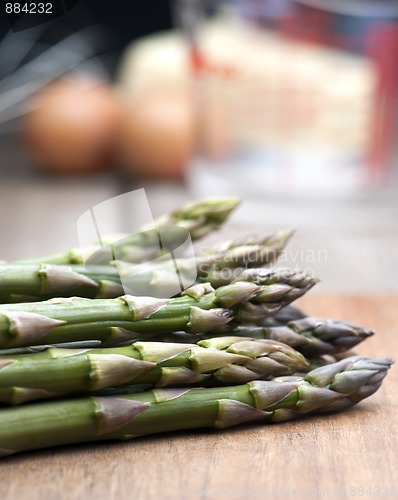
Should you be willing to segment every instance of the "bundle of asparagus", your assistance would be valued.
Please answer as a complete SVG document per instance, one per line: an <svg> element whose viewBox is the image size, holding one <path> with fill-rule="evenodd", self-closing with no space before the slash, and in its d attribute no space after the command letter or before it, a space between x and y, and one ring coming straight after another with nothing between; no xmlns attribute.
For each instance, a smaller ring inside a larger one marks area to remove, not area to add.
<svg viewBox="0 0 398 500"><path fill-rule="evenodd" d="M174 282L176 270L174 261L170 258L156 263L131 265L132 262L114 261L104 265L90 265L88 269L81 264L62 265L26 263L0 264L0 303L28 301L37 301L59 296L66 297L77 295L88 298L114 298L123 294L126 284L133 288L137 285L150 283L154 291L167 290L169 282ZM177 261L180 274L188 273L194 269L198 282L208 282L217 287L228 284L248 267L270 264L276 259L292 235L292 230L285 230L271 235L250 237L245 240L231 241L221 247L213 247L205 254L200 255L195 258L182 258ZM123 246L123 250L126 254L128 249ZM150 255L154 255L151 249Z"/></svg>
<svg viewBox="0 0 398 500"><path fill-rule="evenodd" d="M129 295L123 286L125 269L133 283L149 281L162 291L176 271L175 262L166 258L161 263L147 262L165 252L158 245L157 228L149 227L139 234L116 241L108 240L111 252L100 252L87 270L84 265L93 249L74 250L33 260L0 265L0 428L0 456L49 446L108 439L125 439L159 432L200 427L224 428L246 422L281 422L309 413L340 411L371 395L379 388L392 362L352 355L348 350L374 333L370 329L344 321L310 317L291 304L316 284L318 279L300 271L268 268L281 253L292 235L291 229L267 236L251 236L212 247L195 260L179 259L178 270L182 275L194 265L197 273L196 283L175 297L167 298ZM171 226L163 234L171 245L181 237L172 227L188 228L194 241L219 227L238 203L236 199L221 199L189 204L155 221L156 226Z"/></svg>

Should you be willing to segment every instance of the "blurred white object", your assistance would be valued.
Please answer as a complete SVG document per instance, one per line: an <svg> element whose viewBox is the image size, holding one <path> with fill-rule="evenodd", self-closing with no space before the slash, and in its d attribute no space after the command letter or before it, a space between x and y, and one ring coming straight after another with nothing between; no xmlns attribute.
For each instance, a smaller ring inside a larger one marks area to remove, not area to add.
<svg viewBox="0 0 398 500"><path fill-rule="evenodd" d="M128 97L134 96L142 92L147 93L153 89L172 90L187 89L190 84L190 74L187 56L186 44L183 35L175 30L168 32L161 32L135 41L127 47L121 60L118 78L121 91Z"/></svg>
<svg viewBox="0 0 398 500"><path fill-rule="evenodd" d="M301 191L309 193L351 192L363 188L367 179L363 163L372 130L373 104L377 86L377 73L374 63L367 58L302 42L287 39L265 30L233 29L223 20L205 26L201 35L201 50L209 67L214 68L203 76L201 97L208 108L216 107L224 120L224 127L229 129L230 140L227 149L216 158L207 148L210 113L201 112L202 126L202 158L198 159L191 173L198 182L195 169L202 170L204 175L221 176L223 183L230 182L238 186L247 185L247 192L258 191L259 181L275 192L287 193Z"/></svg>
<svg viewBox="0 0 398 500"><path fill-rule="evenodd" d="M120 64L118 88L125 103L121 130L119 136L120 161L127 171L140 176L156 178L177 178L182 176L192 155L194 142L194 121L193 102L190 90L190 74L185 41L180 33L171 31L149 36L134 42L126 48Z"/></svg>
<svg viewBox="0 0 398 500"><path fill-rule="evenodd" d="M398 8L392 9L397 17L390 17L391 12L379 11L388 18L372 18L368 0L364 12L357 3L350 3L350 15L340 11L332 1L305 2L283 1L283 8L275 9L275 2L248 0L221 0L213 3L208 0L180 0L176 3L187 42L187 50L190 55L193 88L196 98L198 130L196 154L190 165L188 179L191 191L196 195L237 195L250 199L255 210L248 210L244 217L252 222L254 214L272 213L279 221L294 224L302 220L319 224L390 226L397 213L395 185L390 167L396 130L396 113L398 93L398 73L394 62L398 56ZM330 10L316 8L321 4ZM218 126L214 127L215 115Z"/></svg>
<svg viewBox="0 0 398 500"><path fill-rule="evenodd" d="M228 157L230 165L243 160L245 168L235 167L233 178L238 183L256 180L259 174L265 176L268 184L279 175L283 163L290 162L290 172L283 173L294 176L297 188L309 190L326 183L327 188L349 189L361 181L357 178L362 171L345 169L346 163L359 156L366 146L371 127L373 98L377 84L376 69L373 62L366 58L285 39L271 32L263 30L231 30L225 22L219 20L205 25L201 37L201 50L206 56L206 63L216 70L206 75L204 102L205 108L200 110L202 134L201 141L206 154L213 162L222 160L239 141L241 150ZM120 88L129 101L154 90L186 93L190 85L190 73L187 49L181 34L170 32L148 37L132 44L126 51L120 70ZM338 164L342 166L339 175L335 175ZM321 172L317 167L320 160L323 165ZM267 170L263 169L264 159L267 163Z"/></svg>

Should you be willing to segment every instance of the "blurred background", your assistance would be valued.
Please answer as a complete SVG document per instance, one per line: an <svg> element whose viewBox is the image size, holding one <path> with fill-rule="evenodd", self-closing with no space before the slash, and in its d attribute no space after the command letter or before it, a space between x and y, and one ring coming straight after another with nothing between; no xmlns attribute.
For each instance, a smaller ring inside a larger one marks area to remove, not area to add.
<svg viewBox="0 0 398 500"><path fill-rule="evenodd" d="M211 196L238 195L244 201L228 226L211 240L295 226L297 233L280 265L310 269L322 278L318 291L379 292L398 291L398 121L398 6L395 0L148 0L138 5L124 0L59 1L60 16L42 22L31 13L0 17L0 259L9 260L31 257L77 246L76 220L84 211L106 199L136 189L145 188L154 217L172 209L188 199Z"/></svg>

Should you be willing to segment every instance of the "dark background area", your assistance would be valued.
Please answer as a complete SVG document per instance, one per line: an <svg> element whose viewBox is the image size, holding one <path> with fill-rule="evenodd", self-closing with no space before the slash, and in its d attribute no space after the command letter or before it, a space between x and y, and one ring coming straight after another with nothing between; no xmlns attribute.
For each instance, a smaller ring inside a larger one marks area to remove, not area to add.
<svg viewBox="0 0 398 500"><path fill-rule="evenodd" d="M82 0L82 5L75 7L76 15L78 10L87 12L86 23L91 18L93 23L98 23L107 28L114 50L121 51L132 40L154 32L169 29L173 26L171 0L142 0L138 2L129 0ZM75 12L71 11L69 15L73 22L76 17Z"/></svg>
<svg viewBox="0 0 398 500"><path fill-rule="evenodd" d="M129 0L82 0L87 8L91 10L94 19L98 22L109 27L113 31L115 38L121 46L133 38L137 38L152 32L170 28L172 24L172 15L171 2L168 0L142 0L138 2Z"/></svg>
<svg viewBox="0 0 398 500"><path fill-rule="evenodd" d="M108 76L115 81L117 77L117 71L122 53L129 43L141 37L160 31L170 29L173 25L172 0L143 0L139 2L130 0L53 0L62 3L61 10L67 12L55 18L34 24L32 14L23 14L25 19L10 19L6 13L7 0L0 0L0 146L1 152L0 171L1 175L13 178L38 178L43 181L49 177L32 168L25 149L20 144L18 120L4 121L7 111L1 109L1 99L8 90L13 90L13 84L7 82L9 76L20 72L28 63L69 37L81 32L91 47L88 59L93 54L100 60ZM18 44L26 43L26 38L34 41L30 49L20 61ZM51 59L40 66L45 73L47 65L51 74ZM18 29L18 22L30 24L28 29ZM34 73L25 76L27 82L35 76ZM26 4L25 0L12 0L21 4ZM19 81L23 84L23 75ZM76 44L77 52L80 46ZM97 27L90 31L90 27ZM15 66L15 60L19 61Z"/></svg>
<svg viewBox="0 0 398 500"><path fill-rule="evenodd" d="M130 0L81 0L66 13L45 23L45 31L42 36L47 43L56 43L69 34L91 25L100 25L104 30L105 42L101 48L110 72L114 73L118 58L126 45L131 41L151 33L158 31L170 29L173 25L172 6L172 0L144 0L139 2ZM0 16L0 38L4 38L10 30L10 20L5 12L6 0L1 0L0 4L2 12ZM25 3L24 0L18 0L21 5ZM26 16L32 18L32 14L22 14ZM57 0L62 2L65 6L65 0Z"/></svg>

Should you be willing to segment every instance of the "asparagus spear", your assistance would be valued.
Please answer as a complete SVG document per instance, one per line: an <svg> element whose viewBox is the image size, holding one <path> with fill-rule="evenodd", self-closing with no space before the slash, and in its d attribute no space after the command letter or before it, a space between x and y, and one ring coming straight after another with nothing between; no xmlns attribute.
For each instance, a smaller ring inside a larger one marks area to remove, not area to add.
<svg viewBox="0 0 398 500"><path fill-rule="evenodd" d="M155 226L170 226L177 225L186 229L189 231L193 240L197 240L207 235L211 232L218 229L228 218L233 210L237 207L240 202L239 198L229 197L224 198L215 198L196 201L188 203L180 207L169 214L166 214L156 219L154 223ZM145 230L152 229L152 224L143 228Z"/></svg>
<svg viewBox="0 0 398 500"><path fill-rule="evenodd" d="M356 354L351 351L347 351L350 353L345 356L344 353L341 357L330 355L323 355L312 357L308 359L308 364L304 370L299 371L294 374L304 376L303 374L313 370L316 368L335 363L340 360L349 357L356 356Z"/></svg>
<svg viewBox="0 0 398 500"><path fill-rule="evenodd" d="M304 318L308 316L307 314L297 307L291 304L285 307L271 316L268 317L261 321L261 325L266 327L281 326L285 325L291 321L295 321Z"/></svg>
<svg viewBox="0 0 398 500"><path fill-rule="evenodd" d="M124 386L132 384L147 384L158 387L191 385L196 384L214 385L225 384L241 384L253 380L288 374L304 370L308 363L302 355L290 347L272 340L258 340L235 337L226 337L199 342L197 345L159 342L137 342L127 347L98 349L66 349L52 348L40 353L0 357L0 402L11 405L18 404L27 401L68 394L90 392L109 387Z"/></svg>
<svg viewBox="0 0 398 500"><path fill-rule="evenodd" d="M11 302L20 302L37 301L54 297L67 297L75 295L89 298L96 297L100 298L117 297L124 293L117 270L110 266L92 266L88 269L82 265L72 265L71 266L44 264L0 264L0 302L4 303Z"/></svg>
<svg viewBox="0 0 398 500"><path fill-rule="evenodd" d="M317 358L327 357L329 363L336 356L347 356L352 348L373 334L373 330L345 321L310 317L306 317L306 323L299 320L290 322L284 326L270 327L258 327L254 325L241 325L230 328L228 324L214 331L198 334L190 334L186 332L177 332L161 335L161 340L165 342L186 343L198 343L208 339L229 336L236 336L248 339L262 340L267 339L278 341L292 347L306 356L312 366ZM42 345L33 347L0 350L0 356L19 354L25 354L41 352L55 345ZM55 347L83 349L88 349L100 346L100 341L82 342L59 344ZM143 340L148 339L148 333L134 333L134 340ZM156 340L160 336L150 334L151 340ZM280 311L282 313L290 305ZM278 317L279 313L270 317Z"/></svg>
<svg viewBox="0 0 398 500"><path fill-rule="evenodd" d="M235 333L241 335L256 338L271 338L278 339L293 346L307 356L314 357L325 355L331 357L336 354L342 353L345 357L350 349L358 344L370 336L374 333L371 329L342 320L318 318L314 317L310 317L300 309L290 304L274 314L264 319L260 322L263 327L267 327L263 332L261 328L244 327L239 329L240 333ZM289 341L286 329L268 329L276 326L280 327L284 326L293 331L301 336L294 335L295 340Z"/></svg>
<svg viewBox="0 0 398 500"><path fill-rule="evenodd" d="M339 411L349 408L377 391L391 364L390 360L380 360L362 357L353 357L315 369L303 377L283 377L270 381L254 381L244 385L212 388L184 388L156 389L143 393L101 397L89 397L80 399L38 403L15 408L1 409L0 414L0 455L5 456L23 451L67 444L114 439L127 439L156 433L197 428L211 428L222 429L243 423L255 421L259 423L281 422L297 418L303 415Z"/></svg>
<svg viewBox="0 0 398 500"><path fill-rule="evenodd" d="M217 198L186 204L172 212L155 220L153 225L142 228L143 231L120 240L115 241L112 236L103 238L104 252L99 252L91 263L106 264L110 261L109 255L117 255L119 259L125 260L129 262L141 262L153 259L162 254L159 248L159 228L163 226L161 233L162 242L171 245L174 239L181 240L181 232L177 228L183 228L190 232L192 240L196 240L219 228L226 220L240 201L235 198ZM64 252L31 259L18 261L19 263L52 264L82 264L97 250L97 246L71 249Z"/></svg>
<svg viewBox="0 0 398 500"><path fill-rule="evenodd" d="M146 333L153 335L183 330L194 334L216 329L232 320L245 322L249 317L263 318L279 309L301 296L317 282L315 278L292 272L284 274L278 271L268 273L268 281L264 279L262 285L239 281L233 284L214 290L210 284L198 284L184 291L181 297L170 299L158 299L151 297L136 297L128 295L113 299L60 298L38 303L4 304L0 305L0 349L23 346L92 340L99 340L109 343L118 343L135 338L133 332Z"/></svg>
<svg viewBox="0 0 398 500"><path fill-rule="evenodd" d="M202 282L210 282L214 287L218 287L229 284L243 272L246 268L260 268L261 266L269 264L277 260L294 233L293 229L286 229L266 236L256 235L251 235L242 239L235 239L213 247L204 255L199 256L198 261L198 280Z"/></svg>
<svg viewBox="0 0 398 500"><path fill-rule="evenodd" d="M293 347L301 352L305 355L311 357L326 354L334 354L348 350L355 346L370 336L374 333L371 329L346 321L313 317L308 317L294 321L291 321L284 326L268 327L260 327L248 325L242 325L234 329L230 329L228 324L223 329L224 334L233 335L237 335L245 337L269 339L277 340Z"/></svg>
<svg viewBox="0 0 398 500"><path fill-rule="evenodd" d="M195 278L197 282L203 283L210 282L215 288L232 283L247 268L259 267L270 263L277 259L294 232L289 229L265 236L261 235L251 236L244 239L233 240L214 247L194 258L180 258L176 261L171 259L154 263L150 262L134 266L119 260L115 264L119 271L122 282L129 293L137 295L172 296L175 289L177 270L183 282L191 283Z"/></svg>
<svg viewBox="0 0 398 500"><path fill-rule="evenodd" d="M236 326L230 323L225 325L214 332L208 332L194 336L184 332L176 332L165 336L164 340L171 342L197 342L199 338L203 339L211 337L236 336L257 339L270 339L278 341L290 346L302 353L307 357L313 357L327 354L331 355L349 350L373 334L372 330L347 321L311 317L307 317L295 321L291 321L284 326L266 327L251 325L242 325ZM139 333L136 339L140 339Z"/></svg>
<svg viewBox="0 0 398 500"><path fill-rule="evenodd" d="M67 297L75 295L90 298L116 298L124 293L122 284L127 288L126 293L141 291L150 292L139 295L170 296L167 292L174 284L177 278L175 261L171 259L162 262L141 264L132 266L131 264L110 266L91 265L88 269L81 265L21 264L0 264L0 302L22 302L43 300L55 297ZM215 287L232 282L246 266L259 266L272 262L281 252L293 233L290 229L266 236L251 237L244 240L234 241L213 248L205 254L193 259L184 258L178 259L179 272L183 274L187 272L192 275L192 270L196 270L199 283L209 281Z"/></svg>

